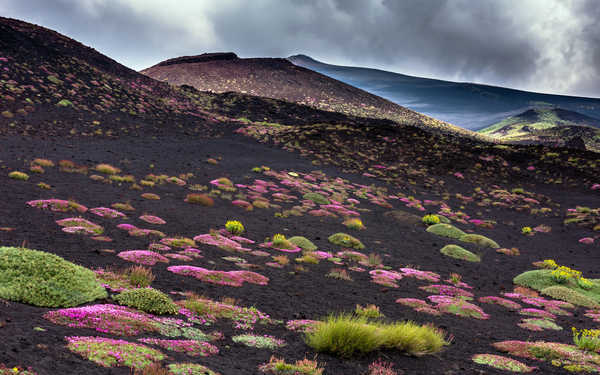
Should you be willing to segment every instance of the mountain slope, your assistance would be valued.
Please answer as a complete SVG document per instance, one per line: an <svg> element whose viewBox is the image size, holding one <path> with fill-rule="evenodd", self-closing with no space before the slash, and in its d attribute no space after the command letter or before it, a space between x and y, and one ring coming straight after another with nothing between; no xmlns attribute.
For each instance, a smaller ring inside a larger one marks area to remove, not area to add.
<svg viewBox="0 0 600 375"><path fill-rule="evenodd" d="M502 120L508 116L522 112L528 108L542 104L549 104L590 116L600 118L600 99L543 94L506 88L470 83L463 83L416 77L375 69L332 65L321 62L304 55L295 55L288 58L294 64L305 67L373 93L403 106L450 123L470 129L477 129Z"/></svg>
<svg viewBox="0 0 600 375"><path fill-rule="evenodd" d="M516 116L512 116L502 121L480 130L478 132L504 141L535 144L558 145L568 145L572 147L585 148L600 152L600 120L571 111L558 108L537 108L528 110Z"/></svg>
<svg viewBox="0 0 600 375"><path fill-rule="evenodd" d="M389 119L401 124L420 125L471 135L472 133L405 108L352 86L304 68L296 66L285 59L273 58L238 58L234 53L216 53L194 56L186 56L165 61L143 70L141 72L155 79L175 85L190 85L201 91L209 91L221 93L231 91L278 99L308 105L319 109L343 113L354 116Z"/></svg>

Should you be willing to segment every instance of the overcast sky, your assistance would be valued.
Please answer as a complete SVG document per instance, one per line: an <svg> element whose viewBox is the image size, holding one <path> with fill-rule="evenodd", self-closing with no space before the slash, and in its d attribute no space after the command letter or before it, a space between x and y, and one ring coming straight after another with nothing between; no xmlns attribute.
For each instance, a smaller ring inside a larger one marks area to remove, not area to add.
<svg viewBox="0 0 600 375"><path fill-rule="evenodd" d="M491 84L535 91L583 96L600 97L600 28L596 25L600 17L600 1L596 0L171 0L0 0L0 15L21 19L53 29L92 47L127 66L139 70L171 57L221 51L233 51L241 57L284 57L302 53L327 63L372 67L416 76Z"/></svg>

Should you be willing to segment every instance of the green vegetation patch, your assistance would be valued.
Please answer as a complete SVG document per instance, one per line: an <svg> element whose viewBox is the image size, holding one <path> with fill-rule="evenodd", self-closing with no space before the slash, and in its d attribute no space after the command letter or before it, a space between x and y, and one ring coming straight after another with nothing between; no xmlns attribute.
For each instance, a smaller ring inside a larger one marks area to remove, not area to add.
<svg viewBox="0 0 600 375"><path fill-rule="evenodd" d="M473 362L490 366L499 369L507 371L518 372L524 373L533 371L536 367L531 367L521 362L507 357L491 354L477 354L472 357Z"/></svg>
<svg viewBox="0 0 600 375"><path fill-rule="evenodd" d="M295 236L290 238L289 237L288 241L299 247L303 250L311 252L317 250L317 246L312 242L306 238L302 236Z"/></svg>
<svg viewBox="0 0 600 375"><path fill-rule="evenodd" d="M93 271L69 262L58 256L45 252L23 248L5 247L0 247L0 298L45 307L70 307L107 297L107 292L97 280Z"/></svg>
<svg viewBox="0 0 600 375"><path fill-rule="evenodd" d="M365 248L361 241L354 237L344 233L337 233L328 237L329 242L339 246L361 250Z"/></svg>
<svg viewBox="0 0 600 375"><path fill-rule="evenodd" d="M589 280L593 285L590 289L585 289L580 286L575 278L569 278L560 283L552 275L552 270L545 269L537 270L527 271L515 277L513 281L515 284L527 287L538 291L553 298L569 302L575 305L585 306L591 308L600 306L600 282L597 280Z"/></svg>
<svg viewBox="0 0 600 375"><path fill-rule="evenodd" d="M428 232L436 235L455 239L459 239L467 234L466 233L450 224L439 223L439 224L430 225L426 230Z"/></svg>
<svg viewBox="0 0 600 375"><path fill-rule="evenodd" d="M370 322L367 318L354 315L341 314L339 315L331 315L320 324L316 325L314 330L306 334L305 340L308 345L317 351L330 353L345 358L361 355L381 349L394 349L414 355L421 355L435 353L441 351L444 346L449 344L443 332L429 325L421 326L411 322L396 322L392 323Z"/></svg>
<svg viewBox="0 0 600 375"><path fill-rule="evenodd" d="M68 342L67 348L73 352L101 366L107 367L124 366L136 369L142 369L150 365L154 362L163 360L166 357L160 351L153 349L141 344L132 343L124 340L117 340L100 337L86 337L74 336L65 338Z"/></svg>
<svg viewBox="0 0 600 375"><path fill-rule="evenodd" d="M303 199L308 200L310 200L320 205L325 205L330 204L330 201L324 196L318 193L312 192L310 192L303 195Z"/></svg>
<svg viewBox="0 0 600 375"><path fill-rule="evenodd" d="M130 289L122 292L113 299L121 305L132 307L145 312L159 314L176 314L179 308L166 294L158 290L151 288L139 288L135 289Z"/></svg>
<svg viewBox="0 0 600 375"><path fill-rule="evenodd" d="M471 262L480 262L481 258L477 255L457 245L450 244L443 247L440 251L443 254L450 257Z"/></svg>
<svg viewBox="0 0 600 375"><path fill-rule="evenodd" d="M465 234L459 238L460 241L465 242L472 243L482 247L490 247L496 249L501 247L494 241L482 235L474 234Z"/></svg>

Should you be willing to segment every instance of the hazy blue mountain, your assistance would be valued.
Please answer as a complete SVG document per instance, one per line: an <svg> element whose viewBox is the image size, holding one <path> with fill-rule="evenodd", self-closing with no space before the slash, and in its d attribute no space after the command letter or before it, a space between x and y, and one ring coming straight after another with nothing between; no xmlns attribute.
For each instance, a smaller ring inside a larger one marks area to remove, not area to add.
<svg viewBox="0 0 600 375"><path fill-rule="evenodd" d="M380 96L408 108L444 121L469 129L476 130L498 122L510 116L521 113L530 108L550 105L600 119L600 99L557 95L543 94L481 84L454 82L410 76L376 69L332 65L320 62L304 55L295 55L287 58L295 64L313 70Z"/></svg>

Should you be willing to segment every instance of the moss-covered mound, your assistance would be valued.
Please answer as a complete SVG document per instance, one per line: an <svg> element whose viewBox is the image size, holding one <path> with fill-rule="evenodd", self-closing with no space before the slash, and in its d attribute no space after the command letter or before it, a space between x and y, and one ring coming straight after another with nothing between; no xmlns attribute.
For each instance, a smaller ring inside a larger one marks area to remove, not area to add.
<svg viewBox="0 0 600 375"><path fill-rule="evenodd" d="M428 227L426 231L433 234L440 236L456 239L460 239L462 237L466 235L466 233L450 224L439 223L441 224L435 224Z"/></svg>
<svg viewBox="0 0 600 375"><path fill-rule="evenodd" d="M553 298L562 300L577 305L591 307L595 307L600 305L600 281L596 280L589 280L595 285L591 288L586 290L579 286L575 278L571 278L561 283L557 282L552 276L552 270L543 269L537 270L527 271L515 277L513 281L515 284L527 287L541 292Z"/></svg>
<svg viewBox="0 0 600 375"><path fill-rule="evenodd" d="M140 288L136 289L125 290L114 298L119 304L129 306L148 313L159 314L176 314L179 308L166 294L158 290L151 288Z"/></svg>
<svg viewBox="0 0 600 375"><path fill-rule="evenodd" d="M295 236L290 238L289 237L288 241L301 248L306 251L313 251L317 250L317 246L312 242L306 238L302 236Z"/></svg>
<svg viewBox="0 0 600 375"><path fill-rule="evenodd" d="M473 262L480 262L481 260L479 256L457 245L450 244L452 245L446 245L439 251L443 254L454 258L468 261Z"/></svg>
<svg viewBox="0 0 600 375"><path fill-rule="evenodd" d="M348 248L353 248L359 250L361 250L365 248L361 241L354 237L344 233L337 233L328 237L329 242L333 243L333 244Z"/></svg>
<svg viewBox="0 0 600 375"><path fill-rule="evenodd" d="M460 241L465 242L472 243L482 247L490 247L496 249L501 247L494 241L482 235L474 234L465 234L459 238Z"/></svg>
<svg viewBox="0 0 600 375"><path fill-rule="evenodd" d="M0 298L43 307L72 307L98 299L107 297L107 292L97 280L95 274L90 270L67 261L60 257L46 252L23 248L5 247L0 247Z"/></svg>

